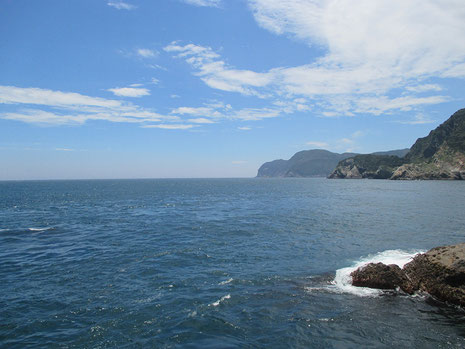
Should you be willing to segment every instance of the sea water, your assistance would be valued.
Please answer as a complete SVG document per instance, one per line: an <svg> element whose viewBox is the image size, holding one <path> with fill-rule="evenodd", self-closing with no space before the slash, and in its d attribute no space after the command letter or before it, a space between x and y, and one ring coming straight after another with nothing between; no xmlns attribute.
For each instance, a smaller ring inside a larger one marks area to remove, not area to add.
<svg viewBox="0 0 465 349"><path fill-rule="evenodd" d="M351 287L350 272L370 260L404 265L416 254L436 246L465 242L465 181L402 181L302 179L169 179L160 180L29 181L0 183L0 347L25 348L112 348L121 347L192 348L431 348L465 347L465 311L422 295L409 296L404 294Z"/></svg>

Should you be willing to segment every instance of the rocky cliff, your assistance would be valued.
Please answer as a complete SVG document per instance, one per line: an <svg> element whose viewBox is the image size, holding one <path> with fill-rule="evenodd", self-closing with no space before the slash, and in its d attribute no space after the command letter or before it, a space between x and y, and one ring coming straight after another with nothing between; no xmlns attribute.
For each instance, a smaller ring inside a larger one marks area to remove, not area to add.
<svg viewBox="0 0 465 349"><path fill-rule="evenodd" d="M434 130L426 137L418 139L404 158L382 157L370 155L358 156L341 161L327 178L370 178L393 179L465 179L465 109L461 109L455 113L446 121Z"/></svg>

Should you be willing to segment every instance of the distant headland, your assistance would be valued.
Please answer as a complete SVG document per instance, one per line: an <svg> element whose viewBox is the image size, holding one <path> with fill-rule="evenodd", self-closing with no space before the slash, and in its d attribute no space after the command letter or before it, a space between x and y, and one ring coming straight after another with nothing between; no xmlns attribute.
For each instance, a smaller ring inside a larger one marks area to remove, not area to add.
<svg viewBox="0 0 465 349"><path fill-rule="evenodd" d="M367 154L361 154L347 153L339 154L320 149L297 152L290 160L277 160L265 163L259 168L257 177L327 177L333 179L351 178L388 179L398 180L405 179L465 179L465 109L461 109L452 115L449 119L432 131L426 137L417 139L412 148Z"/></svg>

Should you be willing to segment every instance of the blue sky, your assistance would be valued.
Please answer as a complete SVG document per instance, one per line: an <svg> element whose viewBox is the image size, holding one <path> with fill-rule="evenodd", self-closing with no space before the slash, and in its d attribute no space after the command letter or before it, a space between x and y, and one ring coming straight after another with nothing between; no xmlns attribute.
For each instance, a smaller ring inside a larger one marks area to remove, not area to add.
<svg viewBox="0 0 465 349"><path fill-rule="evenodd" d="M417 138L426 135L457 110L464 107L465 67L465 5L462 0L361 0L355 2L347 0L124 0L2 0L0 7L0 179L215 177L252 177L263 162L279 158L288 158L299 150L321 148L337 152L351 151L363 153L410 147Z"/></svg>

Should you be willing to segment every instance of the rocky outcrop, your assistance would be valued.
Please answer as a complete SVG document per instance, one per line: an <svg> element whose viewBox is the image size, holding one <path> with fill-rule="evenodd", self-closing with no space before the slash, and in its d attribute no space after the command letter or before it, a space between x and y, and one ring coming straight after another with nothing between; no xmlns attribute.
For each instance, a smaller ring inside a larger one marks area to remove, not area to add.
<svg viewBox="0 0 465 349"><path fill-rule="evenodd" d="M340 162L336 168L327 178L351 178L355 179L359 178L380 179L389 179L397 168L402 165L405 161L397 156L381 155L375 155L370 154L366 155L358 155L352 158L348 158Z"/></svg>
<svg viewBox="0 0 465 349"><path fill-rule="evenodd" d="M440 300L465 307L465 243L456 245L438 247L432 249L426 253L418 255L402 269L394 265L385 265L381 263L374 264L372 263L358 269L351 274L354 286L366 287L384 289L392 289L399 288L405 292L411 294L418 292L425 292L435 297Z"/></svg>
<svg viewBox="0 0 465 349"><path fill-rule="evenodd" d="M394 264L388 265L381 263L370 263L358 269L351 274L352 278L352 284L355 286L383 289L394 289L408 282L405 275L402 271L400 267Z"/></svg>
<svg viewBox="0 0 465 349"><path fill-rule="evenodd" d="M455 113L446 121L424 138L419 138L403 158L382 157L371 155L356 156L340 162L328 178L365 178L403 180L408 179L465 179L465 109L461 109Z"/></svg>
<svg viewBox="0 0 465 349"><path fill-rule="evenodd" d="M447 144L443 144L432 157L428 161L409 163L402 165L393 172L391 179L395 179L399 180L406 179L452 179L465 180L465 154L450 148Z"/></svg>

